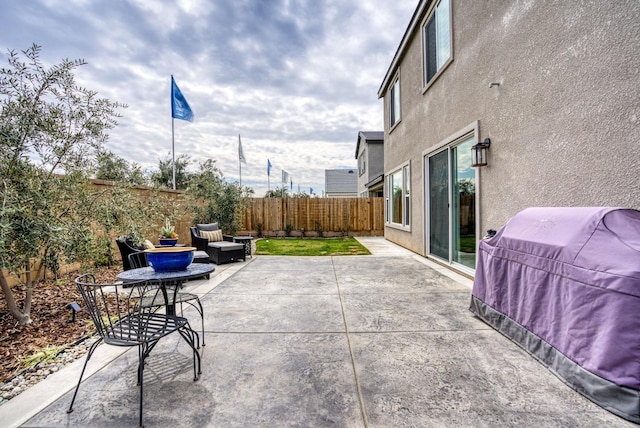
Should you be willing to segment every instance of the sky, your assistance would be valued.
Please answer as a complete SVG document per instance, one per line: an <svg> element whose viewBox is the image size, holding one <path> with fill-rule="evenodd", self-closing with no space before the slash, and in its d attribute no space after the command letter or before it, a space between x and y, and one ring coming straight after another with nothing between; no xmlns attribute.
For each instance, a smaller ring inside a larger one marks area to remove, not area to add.
<svg viewBox="0 0 640 428"><path fill-rule="evenodd" d="M171 74L195 114L195 121L173 120L175 156L189 155L193 172L201 161L213 159L228 181L239 181L238 138L240 134L246 163L241 165L242 185L252 187L259 198L270 188L281 187L282 169L289 173L295 191L323 195L325 169L356 168L355 154L358 131L383 131L383 102L376 95L416 6L417 0L8 0L1 1L0 66L6 66L8 50L23 51L35 43L42 47L41 58L48 67L64 59L84 59L88 63L75 71L79 85L98 92L99 97L126 104L115 128L110 130L106 149L148 171L157 170L159 161L172 155ZM267 176L267 160L273 167Z"/></svg>

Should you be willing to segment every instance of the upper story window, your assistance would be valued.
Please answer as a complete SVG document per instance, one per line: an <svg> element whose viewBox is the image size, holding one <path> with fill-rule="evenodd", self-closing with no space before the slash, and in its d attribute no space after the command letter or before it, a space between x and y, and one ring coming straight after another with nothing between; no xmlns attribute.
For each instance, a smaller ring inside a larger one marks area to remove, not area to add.
<svg viewBox="0 0 640 428"><path fill-rule="evenodd" d="M366 149L363 149L358 158L358 164L359 176L362 176L366 171Z"/></svg>
<svg viewBox="0 0 640 428"><path fill-rule="evenodd" d="M450 0L439 0L422 28L424 52L424 86L428 85L429 83L438 72L448 61L451 57L451 39L450 16Z"/></svg>
<svg viewBox="0 0 640 428"><path fill-rule="evenodd" d="M393 127L400 119L401 116L400 111L400 79L398 75L395 80L391 88L389 95L389 105L390 117L389 128Z"/></svg>

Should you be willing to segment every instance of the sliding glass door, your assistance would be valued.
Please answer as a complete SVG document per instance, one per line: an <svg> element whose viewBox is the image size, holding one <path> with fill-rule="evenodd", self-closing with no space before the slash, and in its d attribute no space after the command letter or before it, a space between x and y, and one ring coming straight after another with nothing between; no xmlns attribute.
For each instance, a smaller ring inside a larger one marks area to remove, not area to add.
<svg viewBox="0 0 640 428"><path fill-rule="evenodd" d="M449 163L448 149L429 158L428 167L429 165L429 222L430 226L429 243L429 247L430 253L444 259L449 259L449 196L450 192L449 187Z"/></svg>
<svg viewBox="0 0 640 428"><path fill-rule="evenodd" d="M475 269L476 251L476 188L475 171L471 164L471 149L475 139L471 136L428 157L426 165L428 169L426 176L428 180L427 188L429 193L427 200L429 205L427 209L429 216L429 253L450 263L459 264L471 269Z"/></svg>

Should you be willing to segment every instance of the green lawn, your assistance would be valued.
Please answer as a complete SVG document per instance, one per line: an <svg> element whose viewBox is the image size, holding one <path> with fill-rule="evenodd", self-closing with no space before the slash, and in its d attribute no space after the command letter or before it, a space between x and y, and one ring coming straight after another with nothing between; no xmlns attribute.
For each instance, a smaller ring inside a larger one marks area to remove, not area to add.
<svg viewBox="0 0 640 428"><path fill-rule="evenodd" d="M322 256L345 255L368 255L371 253L364 247L363 247L355 238L264 238L256 241L256 255L281 255L304 256Z"/></svg>

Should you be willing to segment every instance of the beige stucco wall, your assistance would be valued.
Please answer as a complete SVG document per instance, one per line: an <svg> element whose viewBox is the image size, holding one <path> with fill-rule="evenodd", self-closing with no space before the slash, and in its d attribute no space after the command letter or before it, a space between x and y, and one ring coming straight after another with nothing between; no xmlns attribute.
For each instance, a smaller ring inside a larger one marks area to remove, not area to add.
<svg viewBox="0 0 640 428"><path fill-rule="evenodd" d="M478 123L480 139L491 137L489 165L478 170L480 202L480 231L500 228L515 213L528 206L621 206L640 209L640 20L640 2L631 0L611 2L591 1L452 1L453 27L453 60L427 91L423 93L421 37L413 37L400 63L402 121L389 133L388 103L385 99L385 173L406 161L411 160L412 212L411 233L387 227L384 234L387 238L424 255L424 177L423 154L471 124Z"/></svg>

